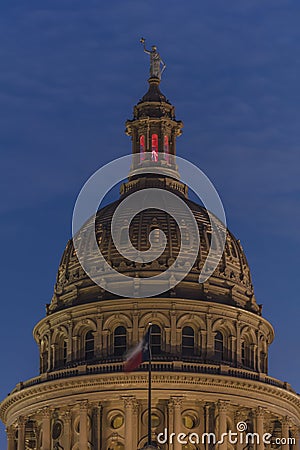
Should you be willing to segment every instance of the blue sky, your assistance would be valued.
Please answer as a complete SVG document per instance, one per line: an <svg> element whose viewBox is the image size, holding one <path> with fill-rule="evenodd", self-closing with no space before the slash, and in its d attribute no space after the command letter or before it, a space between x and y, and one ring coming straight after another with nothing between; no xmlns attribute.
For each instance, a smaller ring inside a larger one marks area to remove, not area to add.
<svg viewBox="0 0 300 450"><path fill-rule="evenodd" d="M132 116L132 107L147 90L148 60L138 40L143 35L149 45L156 44L167 66L162 83L162 90L176 107L177 118L185 121L184 134L178 141L178 154L197 164L213 181L224 203L229 227L242 243L250 264L258 303L264 303L263 314L275 326L276 338L270 353L270 375L290 382L300 392L298 335L299 311L299 169L300 115L299 2L284 0L253 0L166 2L119 1L105 2L86 0L4 1L0 2L0 105L1 199L0 210L2 314L0 320L0 336L2 360L0 395L1 399L20 381L36 375L38 371L38 353L32 338L32 328L44 314L44 305L50 301L60 256L71 233L71 215L76 197L85 180L98 168L109 160L130 153L130 139L124 135L124 121ZM1 428L0 441L4 449L4 436Z"/></svg>

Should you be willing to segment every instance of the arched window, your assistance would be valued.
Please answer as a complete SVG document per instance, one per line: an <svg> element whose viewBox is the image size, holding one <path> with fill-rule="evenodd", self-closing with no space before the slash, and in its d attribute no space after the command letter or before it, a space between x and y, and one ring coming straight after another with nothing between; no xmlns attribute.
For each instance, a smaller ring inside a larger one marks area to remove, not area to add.
<svg viewBox="0 0 300 450"><path fill-rule="evenodd" d="M152 153L151 157L152 161L157 162L158 160L158 135L156 134L152 134L152 144L151 149Z"/></svg>
<svg viewBox="0 0 300 450"><path fill-rule="evenodd" d="M161 328L157 325L152 325L151 330L151 341L150 343L151 347L151 351L152 355L156 355L161 354L161 347L162 335Z"/></svg>
<svg viewBox="0 0 300 450"><path fill-rule="evenodd" d="M185 326L182 330L182 354L185 355L193 355L194 353L194 332L193 328L189 326Z"/></svg>
<svg viewBox="0 0 300 450"><path fill-rule="evenodd" d="M223 334L219 331L217 331L215 335L214 344L214 348L215 358L217 361L221 361L224 360L224 339Z"/></svg>
<svg viewBox="0 0 300 450"><path fill-rule="evenodd" d="M94 335L92 331L88 331L85 336L85 360L89 360L93 359L94 355Z"/></svg>
<svg viewBox="0 0 300 450"><path fill-rule="evenodd" d="M164 136L164 156L165 160L169 163L169 140L168 136Z"/></svg>
<svg viewBox="0 0 300 450"><path fill-rule="evenodd" d="M242 341L241 346L241 361L244 366L248 368L253 368L254 362L254 351L253 347L250 343L245 340L246 341Z"/></svg>
<svg viewBox="0 0 300 450"><path fill-rule="evenodd" d="M127 337L126 328L123 326L119 326L115 329L114 333L113 352L114 356L121 356L126 352L127 344Z"/></svg>
<svg viewBox="0 0 300 450"><path fill-rule="evenodd" d="M146 136L142 135L140 137L140 162L141 162L145 160L145 137Z"/></svg>

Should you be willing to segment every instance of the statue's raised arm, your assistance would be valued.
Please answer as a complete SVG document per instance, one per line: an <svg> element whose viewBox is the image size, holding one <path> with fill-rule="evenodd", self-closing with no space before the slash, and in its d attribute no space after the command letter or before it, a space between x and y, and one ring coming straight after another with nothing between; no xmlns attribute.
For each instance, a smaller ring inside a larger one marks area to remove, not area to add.
<svg viewBox="0 0 300 450"><path fill-rule="evenodd" d="M143 45L144 51L145 53L150 54L151 54L151 51L147 50L145 44L145 39L143 38L141 38L140 41Z"/></svg>
<svg viewBox="0 0 300 450"><path fill-rule="evenodd" d="M161 79L161 76L166 67L166 65L162 60L157 50L157 46L152 46L152 47L151 51L146 49L145 43L145 39L141 37L140 42L143 44L144 52L150 55L150 77Z"/></svg>

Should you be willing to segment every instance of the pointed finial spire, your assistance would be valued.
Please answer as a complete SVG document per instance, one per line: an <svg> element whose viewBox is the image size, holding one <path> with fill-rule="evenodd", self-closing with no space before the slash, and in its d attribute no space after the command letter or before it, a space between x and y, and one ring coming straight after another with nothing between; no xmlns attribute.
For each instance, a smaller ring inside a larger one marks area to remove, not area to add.
<svg viewBox="0 0 300 450"><path fill-rule="evenodd" d="M145 40L143 37L139 40L143 46L144 50L144 52L150 55L150 78L156 78L160 80L162 74L166 67L166 65L161 58L157 50L157 46L153 46L152 45L151 50L147 50L145 44Z"/></svg>

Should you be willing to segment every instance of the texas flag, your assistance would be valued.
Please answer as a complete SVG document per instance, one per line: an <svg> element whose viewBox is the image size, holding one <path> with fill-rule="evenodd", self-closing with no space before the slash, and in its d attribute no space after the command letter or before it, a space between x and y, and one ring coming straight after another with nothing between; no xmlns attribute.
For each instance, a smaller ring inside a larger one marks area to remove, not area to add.
<svg viewBox="0 0 300 450"><path fill-rule="evenodd" d="M149 360L149 347L150 329L149 329L140 342L126 355L126 359L124 365L124 371L126 372L130 372L134 370L138 367L139 367L142 362Z"/></svg>

